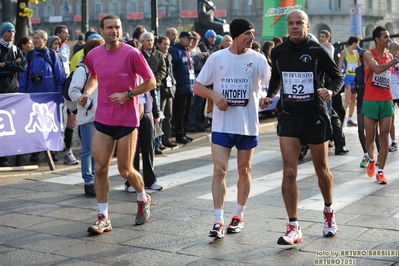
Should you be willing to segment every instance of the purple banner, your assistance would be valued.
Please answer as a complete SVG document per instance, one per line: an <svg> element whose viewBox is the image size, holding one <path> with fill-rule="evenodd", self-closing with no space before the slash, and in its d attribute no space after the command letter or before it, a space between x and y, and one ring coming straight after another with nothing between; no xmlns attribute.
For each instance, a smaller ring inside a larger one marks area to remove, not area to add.
<svg viewBox="0 0 399 266"><path fill-rule="evenodd" d="M60 151L64 149L63 132L63 96L59 93L34 93L30 94L22 93L13 93L11 94L0 94L0 156L7 156L16 155L49 150L54 151Z"/></svg>

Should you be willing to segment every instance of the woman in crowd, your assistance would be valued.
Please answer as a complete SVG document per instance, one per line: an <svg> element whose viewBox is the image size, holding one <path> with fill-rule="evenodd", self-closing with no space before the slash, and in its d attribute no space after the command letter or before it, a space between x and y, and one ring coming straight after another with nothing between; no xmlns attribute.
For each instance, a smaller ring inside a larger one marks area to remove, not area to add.
<svg viewBox="0 0 399 266"><path fill-rule="evenodd" d="M85 183L84 187L85 195L91 197L96 196L94 186L94 160L92 154L92 149L91 147L94 130L94 117L97 106L97 90L95 90L88 100L86 105L82 106L81 104L82 94L87 83L88 73L85 63L85 57L89 51L103 43L103 40L99 38L92 38L86 42L83 49L84 55L76 70L75 69L69 89L69 95L72 101L77 101L79 131L82 144L81 153L81 171L82 177Z"/></svg>

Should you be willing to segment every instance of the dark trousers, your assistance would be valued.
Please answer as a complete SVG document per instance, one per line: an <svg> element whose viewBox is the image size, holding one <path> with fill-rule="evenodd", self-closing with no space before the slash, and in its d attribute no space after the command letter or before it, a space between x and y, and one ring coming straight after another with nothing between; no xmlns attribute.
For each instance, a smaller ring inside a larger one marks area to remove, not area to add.
<svg viewBox="0 0 399 266"><path fill-rule="evenodd" d="M191 108L192 94L188 94L190 95L175 95L173 106L173 112L174 116L175 128L176 138L180 138L185 136L188 129L189 121L189 117Z"/></svg>
<svg viewBox="0 0 399 266"><path fill-rule="evenodd" d="M190 131L194 131L198 130L199 131L203 130L203 125L205 116L204 115L205 101L206 99L200 96L196 95L195 94L192 98L192 104L190 113L189 118L189 129Z"/></svg>
<svg viewBox="0 0 399 266"><path fill-rule="evenodd" d="M345 136L343 132L342 124L340 118L333 108L332 109L332 113L331 120L333 131L333 137L335 148L336 149L340 149L346 146Z"/></svg>
<svg viewBox="0 0 399 266"><path fill-rule="evenodd" d="M332 102L332 107L335 111L339 117L341 121L341 124L343 124L345 119L346 114L346 110L344 108L341 94L339 93L338 93L333 97Z"/></svg>
<svg viewBox="0 0 399 266"><path fill-rule="evenodd" d="M173 99L172 97L168 97L170 98L162 99L161 104L161 110L163 113L165 117L162 122L162 130L164 133L163 137L162 135L162 140L166 140L170 138L172 133L172 128L171 123L173 112Z"/></svg>
<svg viewBox="0 0 399 266"><path fill-rule="evenodd" d="M154 161L154 152L153 154L154 146L154 120L152 112L149 112L144 114L142 119L140 121L140 125L138 129L138 138L136 151L134 159L134 168L138 171L140 171L139 161L140 157L139 155L141 150L143 165L143 179L145 187L150 187L156 180L153 163Z"/></svg>

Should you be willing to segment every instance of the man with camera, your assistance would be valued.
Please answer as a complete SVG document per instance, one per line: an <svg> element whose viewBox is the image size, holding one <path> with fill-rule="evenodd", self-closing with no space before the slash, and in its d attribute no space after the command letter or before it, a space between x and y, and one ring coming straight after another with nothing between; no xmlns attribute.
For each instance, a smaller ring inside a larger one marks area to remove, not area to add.
<svg viewBox="0 0 399 266"><path fill-rule="evenodd" d="M26 54L27 66L26 71L19 74L19 81L20 85L19 92L24 93L55 92L62 92L64 82L66 77L61 60L54 50L47 48L46 44L48 37L47 31L39 30L34 31L33 40L34 50L30 51ZM38 160L39 153L32 153L30 159L33 163ZM51 152L53 161L59 161L55 152Z"/></svg>
<svg viewBox="0 0 399 266"><path fill-rule="evenodd" d="M62 88L65 80L65 73L63 69L62 63L54 50L51 50L46 47L46 43L49 35L43 30L34 30L33 41L34 48L30 57L29 52L26 57L28 65L25 72L19 74L19 79L20 87L18 92L25 93L50 92L62 92Z"/></svg>

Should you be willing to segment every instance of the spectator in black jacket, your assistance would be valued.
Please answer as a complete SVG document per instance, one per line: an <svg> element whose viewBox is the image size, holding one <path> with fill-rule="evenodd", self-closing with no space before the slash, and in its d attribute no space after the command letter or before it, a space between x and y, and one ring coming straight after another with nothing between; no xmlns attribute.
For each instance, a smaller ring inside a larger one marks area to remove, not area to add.
<svg viewBox="0 0 399 266"><path fill-rule="evenodd" d="M156 82L156 88L153 90L151 90L151 94L154 99L154 105L157 105L158 111L160 104L160 88L162 81L166 75L166 66L164 57L162 53L154 48L154 37L153 33L149 32L145 32L140 36L140 40L142 45L140 49L143 55L155 76ZM154 150L155 154L161 155L163 152L161 148L160 138L155 138ZM156 115L154 112L154 119L158 120L156 123L156 125L159 121L160 116L159 111ZM153 96L157 93L157 97Z"/></svg>
<svg viewBox="0 0 399 266"><path fill-rule="evenodd" d="M162 144L166 147L172 148L178 145L169 141L172 133L172 127L171 122L173 114L173 100L175 96L176 88L176 81L173 74L172 56L168 52L170 45L170 40L165 36L159 35L157 41L157 47L159 51L163 54L165 58L166 70L166 75L162 82L160 87L161 97L161 110L164 114L164 118L162 122L162 130L164 134L162 136Z"/></svg>

